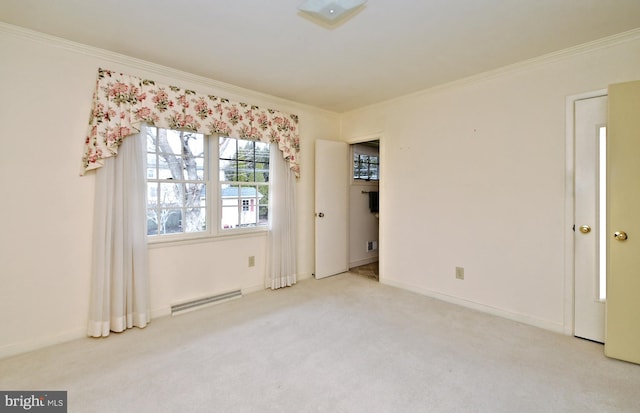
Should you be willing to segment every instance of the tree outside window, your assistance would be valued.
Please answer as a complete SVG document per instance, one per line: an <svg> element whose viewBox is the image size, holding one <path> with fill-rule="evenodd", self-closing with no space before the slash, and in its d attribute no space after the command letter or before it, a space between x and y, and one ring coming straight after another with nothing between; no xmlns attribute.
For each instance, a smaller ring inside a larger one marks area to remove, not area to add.
<svg viewBox="0 0 640 413"><path fill-rule="evenodd" d="M155 235L202 232L207 230L206 181L205 177L206 143L204 134L148 127L147 135L147 234L151 236Z"/></svg>

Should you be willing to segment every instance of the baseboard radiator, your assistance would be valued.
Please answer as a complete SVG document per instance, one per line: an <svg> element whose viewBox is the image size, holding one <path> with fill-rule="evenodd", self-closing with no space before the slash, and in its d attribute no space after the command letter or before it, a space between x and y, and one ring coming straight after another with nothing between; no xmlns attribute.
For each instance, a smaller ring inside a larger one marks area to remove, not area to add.
<svg viewBox="0 0 640 413"><path fill-rule="evenodd" d="M207 297L205 297L174 305L171 306L171 314L176 315L195 310L210 305L233 299L242 297L242 293L240 289L231 291Z"/></svg>

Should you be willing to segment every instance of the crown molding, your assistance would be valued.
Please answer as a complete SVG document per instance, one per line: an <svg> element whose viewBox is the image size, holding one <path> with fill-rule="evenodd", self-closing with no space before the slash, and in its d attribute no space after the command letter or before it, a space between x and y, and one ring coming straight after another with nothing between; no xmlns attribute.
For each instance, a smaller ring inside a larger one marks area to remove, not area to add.
<svg viewBox="0 0 640 413"><path fill-rule="evenodd" d="M500 76L549 64L580 55L615 46L632 41L640 40L640 28L638 28L579 45L518 62L495 69L476 74L449 82L387 100L362 107L345 113L357 113L375 107L391 104L409 98L413 98L427 95L444 90L465 85L495 78Z"/></svg>
<svg viewBox="0 0 640 413"><path fill-rule="evenodd" d="M339 113L297 102L249 89L244 88L220 81L144 60L62 38L6 23L0 21L0 32L20 38L67 50L73 52L141 70L172 78L181 81L190 82L217 89L230 95L241 97L240 101L247 98L259 99L271 102L289 112L294 112L301 109L323 114L330 117L339 118Z"/></svg>
<svg viewBox="0 0 640 413"><path fill-rule="evenodd" d="M423 96L442 90L493 78L510 73L556 62L561 60L640 39L640 28L624 32L572 47L477 74L418 91L342 113L335 112L237 86L133 57L58 37L2 22L0 22L0 32L17 37L30 40L111 62L124 65L165 76L178 80L190 82L217 89L230 94L269 101L284 107L288 111L294 111L300 109L313 111L334 118L338 118L347 113L356 113L370 108L393 103L407 98Z"/></svg>

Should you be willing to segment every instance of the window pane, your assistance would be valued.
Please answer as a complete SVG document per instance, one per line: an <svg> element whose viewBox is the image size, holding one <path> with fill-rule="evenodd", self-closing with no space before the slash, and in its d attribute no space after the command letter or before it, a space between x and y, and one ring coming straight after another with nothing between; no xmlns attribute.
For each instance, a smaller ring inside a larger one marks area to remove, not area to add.
<svg viewBox="0 0 640 413"><path fill-rule="evenodd" d="M236 180L244 182L255 182L255 165L253 162L243 161L238 161L238 175Z"/></svg>
<svg viewBox="0 0 640 413"><path fill-rule="evenodd" d="M158 184L154 182L148 182L147 185L147 204L148 208L154 208L157 206L158 194Z"/></svg>
<svg viewBox="0 0 640 413"><path fill-rule="evenodd" d="M258 185L257 188L258 193L257 196L259 200L259 204L262 205L266 205L268 204L269 194L269 186L267 185Z"/></svg>
<svg viewBox="0 0 640 413"><path fill-rule="evenodd" d="M238 140L238 160L254 160L254 141Z"/></svg>
<svg viewBox="0 0 640 413"><path fill-rule="evenodd" d="M268 225L268 217L269 187L266 185L257 185L258 195L258 225Z"/></svg>
<svg viewBox="0 0 640 413"><path fill-rule="evenodd" d="M369 172L368 179L374 180L378 180L378 165L376 164L370 164L369 167Z"/></svg>
<svg viewBox="0 0 640 413"><path fill-rule="evenodd" d="M239 188L237 185L229 185L223 184L220 191L221 203L222 207L221 226L224 229L237 228L239 221L239 196L238 198Z"/></svg>
<svg viewBox="0 0 640 413"><path fill-rule="evenodd" d="M161 209L160 211L159 234L166 234L183 232L182 227L182 210L178 209Z"/></svg>
<svg viewBox="0 0 640 413"><path fill-rule="evenodd" d="M237 140L233 138L223 137L219 137L219 157L222 159L237 159Z"/></svg>
<svg viewBox="0 0 640 413"><path fill-rule="evenodd" d="M160 193L158 194L159 202L162 207L175 206L181 206L181 200L185 198L183 196L184 192L183 185L179 183L160 183Z"/></svg>
<svg viewBox="0 0 640 413"><path fill-rule="evenodd" d="M185 143L182 145L183 151L183 155L191 157L204 157L204 141L205 137L201 134L183 132L183 139Z"/></svg>
<svg viewBox="0 0 640 413"><path fill-rule="evenodd" d="M205 186L204 183L186 183L185 186L185 192L184 197L185 203L185 207L189 208L192 207L204 207L206 203L205 195L204 190Z"/></svg>
<svg viewBox="0 0 640 413"><path fill-rule="evenodd" d="M166 160L162 157L158 158L158 174L157 179L174 179L172 172Z"/></svg>
<svg viewBox="0 0 640 413"><path fill-rule="evenodd" d="M367 155L359 153L353 153L353 179L372 180L379 180L379 155Z"/></svg>
<svg viewBox="0 0 640 413"><path fill-rule="evenodd" d="M159 134L160 137L159 142L159 148L161 152L171 154L178 155L182 154L182 137L183 132L171 130L166 130L166 139L162 139L162 133Z"/></svg>
<svg viewBox="0 0 640 413"><path fill-rule="evenodd" d="M156 210L147 210L147 235L157 235L158 233L158 215Z"/></svg>
<svg viewBox="0 0 640 413"><path fill-rule="evenodd" d="M147 234L152 235L205 231L207 227L208 206L206 196L206 136L197 133L157 128L147 128L147 153L146 157L147 167Z"/></svg>
<svg viewBox="0 0 640 413"><path fill-rule="evenodd" d="M260 162L255 164L255 173L256 173L255 177L255 181L258 182L269 182L269 163Z"/></svg>
<svg viewBox="0 0 640 413"><path fill-rule="evenodd" d="M206 230L206 209L203 207L192 207L186 209L185 213L184 226L184 232L188 233L199 232Z"/></svg>
<svg viewBox="0 0 640 413"><path fill-rule="evenodd" d="M148 154L147 157L147 178L149 179L153 179L157 178L157 158L155 154Z"/></svg>
<svg viewBox="0 0 640 413"><path fill-rule="evenodd" d="M254 227L261 223L266 224L268 217L268 199L269 185L257 185L258 182L266 184L269 180L269 143L229 138L220 138L220 145L219 174L221 182L238 182L238 186L221 183L220 187L221 201L221 228L226 229L245 227Z"/></svg>
<svg viewBox="0 0 640 413"><path fill-rule="evenodd" d="M267 205L263 205L259 207L259 209L258 224L264 226L268 225L268 213L269 209Z"/></svg>
<svg viewBox="0 0 640 413"><path fill-rule="evenodd" d="M358 175L359 178L362 179L368 179L368 165L366 164L361 164L359 168Z"/></svg>
<svg viewBox="0 0 640 413"><path fill-rule="evenodd" d="M255 145L255 155L256 153L255 159L257 163L264 163L268 164L269 162L270 146L268 143L260 142L256 142Z"/></svg>
<svg viewBox="0 0 640 413"><path fill-rule="evenodd" d="M256 169L256 182L269 182L269 170L267 165L267 168Z"/></svg>
<svg viewBox="0 0 640 413"><path fill-rule="evenodd" d="M237 161L224 160L220 160L219 171L220 169L219 177L220 181L235 181L237 174Z"/></svg>
<svg viewBox="0 0 640 413"><path fill-rule="evenodd" d="M221 227L224 229L229 229L236 228L239 222L238 211L238 205L234 206L222 206L222 212Z"/></svg>
<svg viewBox="0 0 640 413"><path fill-rule="evenodd" d="M184 175L182 179L189 180L204 180L204 158L184 158L183 171Z"/></svg>
<svg viewBox="0 0 640 413"><path fill-rule="evenodd" d="M257 211L256 198L252 198L248 199L243 199L242 210L240 217L240 224L242 227L253 226L257 225ZM248 190L253 189L255 193L255 188L245 188ZM249 190L245 192L250 192Z"/></svg>

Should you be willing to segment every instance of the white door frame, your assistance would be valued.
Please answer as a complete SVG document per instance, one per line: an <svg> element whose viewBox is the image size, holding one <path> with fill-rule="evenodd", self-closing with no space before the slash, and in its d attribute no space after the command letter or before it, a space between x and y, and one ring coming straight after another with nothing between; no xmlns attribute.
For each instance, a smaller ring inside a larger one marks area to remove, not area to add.
<svg viewBox="0 0 640 413"><path fill-rule="evenodd" d="M575 112L574 105L574 101L602 96L606 96L608 93L607 89L600 90L567 96L566 101L565 166L565 221L564 219L565 249L564 292L564 313L563 330L565 335L573 335L574 329L574 236L573 226L575 222L574 211L574 177L575 173L574 162L574 126Z"/></svg>
<svg viewBox="0 0 640 413"><path fill-rule="evenodd" d="M349 138L345 140L349 145L376 140L378 140L380 144L379 149L379 189L380 193L384 193L384 177L386 174L384 165L385 153L384 155L383 132L366 135L360 135L356 137ZM381 197L380 199L378 224L378 263L379 261L378 270L378 281L382 283L384 270L383 269L383 252L384 248L383 235L383 227L382 223L384 219L382 211L383 209ZM348 168L352 171L352 165Z"/></svg>

